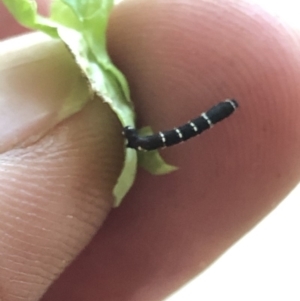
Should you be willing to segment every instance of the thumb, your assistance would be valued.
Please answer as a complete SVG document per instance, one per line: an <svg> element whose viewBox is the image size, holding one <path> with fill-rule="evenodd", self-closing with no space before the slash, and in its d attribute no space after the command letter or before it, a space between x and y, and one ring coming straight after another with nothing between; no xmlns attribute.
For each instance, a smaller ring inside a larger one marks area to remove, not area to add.
<svg viewBox="0 0 300 301"><path fill-rule="evenodd" d="M47 51L39 52L34 45L27 45L34 48L30 60L20 62L20 54L22 50L18 49L18 45L24 45L25 40L35 41L36 33L0 43L0 187L0 300L38 300L53 281L88 243L108 214L113 202L112 191L120 172L123 160L121 132L119 122L108 106L97 99L87 105L79 112L61 122L61 113L66 92L71 86L70 78L79 72L74 66L67 51L57 42L49 43Z"/></svg>

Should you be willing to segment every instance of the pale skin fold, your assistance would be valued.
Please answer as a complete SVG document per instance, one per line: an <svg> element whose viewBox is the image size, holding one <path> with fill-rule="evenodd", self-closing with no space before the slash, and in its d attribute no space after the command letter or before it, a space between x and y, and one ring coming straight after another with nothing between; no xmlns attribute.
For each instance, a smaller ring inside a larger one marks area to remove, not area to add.
<svg viewBox="0 0 300 301"><path fill-rule="evenodd" d="M109 50L115 62L128 78L140 125L151 125L156 130L172 127L219 101L232 96L239 99L240 109L232 119L201 136L181 145L166 149L162 153L167 161L179 167L178 171L164 177L155 177L141 171L133 188L120 207L111 211L111 191L122 162L123 144L120 125L112 113L98 101L90 103L79 113L52 128L41 138L21 148L12 131L11 138L14 146L0 155L0 299L7 301L37 301L44 295L41 301L96 301L103 300L126 301L160 301L206 268L276 206L299 181L300 169L300 101L300 44L299 27L279 11L277 15L260 5L261 0L211 1L158 0L127 0L114 10L108 29ZM9 16L0 3L0 34L2 38L25 32ZM33 100L17 93L9 99L20 103L19 110ZM9 106L5 93L0 90L1 106ZM7 71L0 73L1 83L7 75ZM33 91L38 81L27 87ZM46 85L44 93L48 95L50 85ZM290 6L291 12L299 8ZM37 123L32 128L42 125ZM27 134L31 135L29 126Z"/></svg>

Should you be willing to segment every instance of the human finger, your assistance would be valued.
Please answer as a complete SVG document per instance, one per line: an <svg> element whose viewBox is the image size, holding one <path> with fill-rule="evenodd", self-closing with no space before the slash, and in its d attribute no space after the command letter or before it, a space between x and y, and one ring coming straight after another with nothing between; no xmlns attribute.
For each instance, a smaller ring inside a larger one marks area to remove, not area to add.
<svg viewBox="0 0 300 301"><path fill-rule="evenodd" d="M134 188L120 208L114 211L105 225L88 248L51 289L44 300L62 300L67 297L74 300L161 300L211 264L222 253L274 208L299 181L300 128L298 114L300 107L298 82L300 78L299 45L299 33L285 17L262 6L259 1L184 1L174 0L138 1L126 1L115 9L109 28L109 48L114 60L128 78L139 117L139 126L151 125L156 132L183 123L226 97L236 97L240 105L239 111L209 132L184 144L162 151L163 157L169 162L179 167L179 171L157 178L141 171ZM67 282L74 285L71 290L67 290Z"/></svg>
<svg viewBox="0 0 300 301"><path fill-rule="evenodd" d="M86 95L82 94L86 85L70 54L61 42L53 40L40 34L35 33L0 42L0 175L0 254L0 299L9 301L22 300L34 301L39 300L49 286L86 245L102 224L113 204L112 190L115 185L123 163L123 141L119 122L107 104L100 99L93 100L75 114L72 110ZM71 98L74 102L71 107L67 100Z"/></svg>

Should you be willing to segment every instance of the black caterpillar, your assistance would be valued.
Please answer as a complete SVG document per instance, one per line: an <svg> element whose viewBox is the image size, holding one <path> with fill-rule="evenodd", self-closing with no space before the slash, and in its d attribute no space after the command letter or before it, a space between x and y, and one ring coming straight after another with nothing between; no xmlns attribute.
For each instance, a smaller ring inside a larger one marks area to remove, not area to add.
<svg viewBox="0 0 300 301"><path fill-rule="evenodd" d="M171 130L160 132L156 134L145 136L139 136L136 129L129 126L123 127L123 134L127 140L127 147L132 148L138 150L149 151L171 146L187 140L193 137L202 133L203 131L213 127L213 125L217 123L230 116L238 107L238 103L233 99L226 99L226 100L214 106L206 112L201 114L200 116L192 120L185 124Z"/></svg>

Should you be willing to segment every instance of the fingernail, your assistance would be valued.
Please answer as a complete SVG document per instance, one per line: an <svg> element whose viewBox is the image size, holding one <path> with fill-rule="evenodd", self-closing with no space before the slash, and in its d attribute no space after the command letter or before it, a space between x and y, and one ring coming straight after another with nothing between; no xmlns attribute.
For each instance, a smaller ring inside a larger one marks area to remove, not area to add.
<svg viewBox="0 0 300 301"><path fill-rule="evenodd" d="M48 131L64 119L77 112L85 105L89 98L89 91L86 82L67 49L62 42L52 39L41 33L31 33L4 41L0 43L0 154L12 148L33 143L39 139Z"/></svg>

